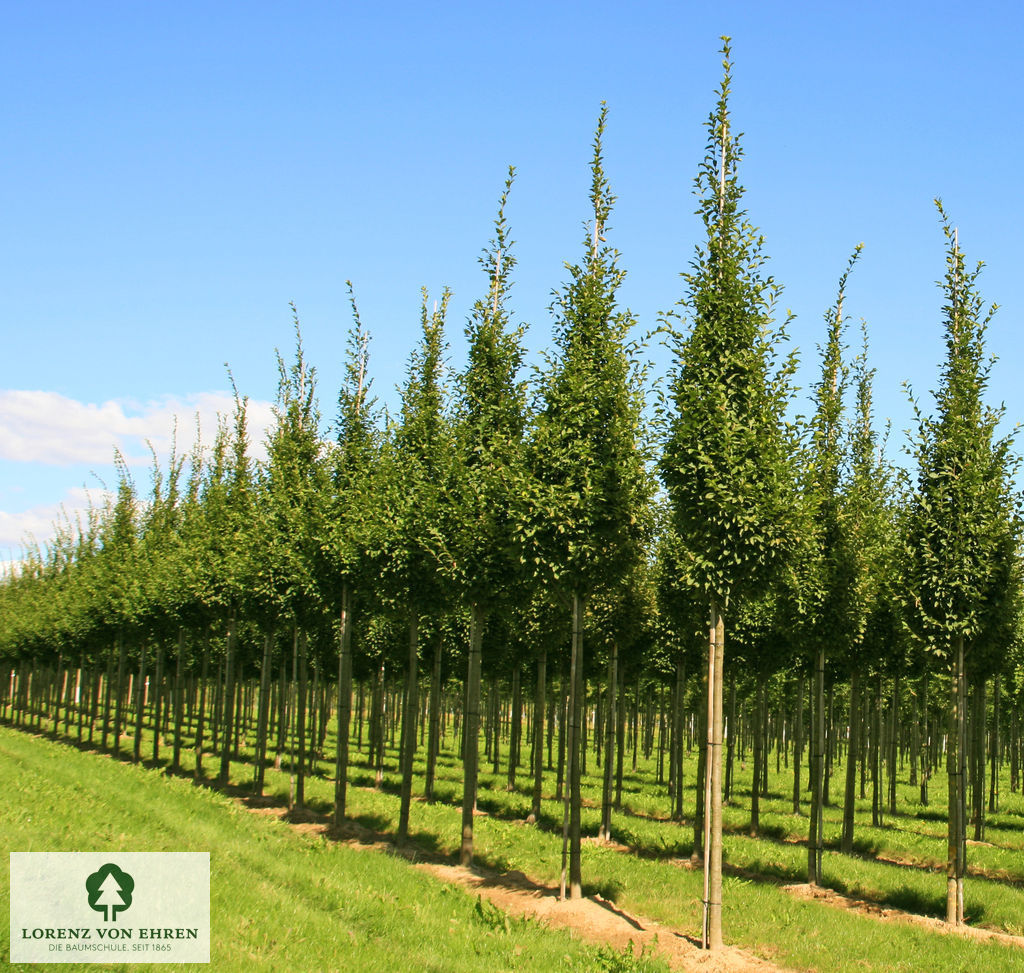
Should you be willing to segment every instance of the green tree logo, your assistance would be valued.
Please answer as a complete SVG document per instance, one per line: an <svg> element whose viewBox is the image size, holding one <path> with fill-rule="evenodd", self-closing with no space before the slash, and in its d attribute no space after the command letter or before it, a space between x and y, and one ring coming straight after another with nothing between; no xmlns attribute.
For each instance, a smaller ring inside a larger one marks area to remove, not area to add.
<svg viewBox="0 0 1024 973"><path fill-rule="evenodd" d="M132 893L135 885L133 877L110 862L102 866L95 872L88 876L85 883L88 894L88 901L91 908L105 913L105 921L116 921L118 912L128 909L132 903Z"/></svg>

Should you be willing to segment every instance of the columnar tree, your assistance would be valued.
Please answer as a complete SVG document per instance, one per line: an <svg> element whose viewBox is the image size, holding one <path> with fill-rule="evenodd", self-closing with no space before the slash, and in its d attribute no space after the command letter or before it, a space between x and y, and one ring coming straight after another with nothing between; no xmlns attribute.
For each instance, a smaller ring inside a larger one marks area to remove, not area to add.
<svg viewBox="0 0 1024 973"><path fill-rule="evenodd" d="M843 630L845 634L846 666L850 676L849 731L843 810L842 851L852 854L856 774L861 733L863 676L871 654L872 636L886 629L885 617L891 615L897 578L894 545L896 533L892 477L873 425L872 391L874 372L867 364L867 331L863 328L863 348L853 363L854 413L848 428L847 459L849 470L841 490L839 546L835 553L843 600Z"/></svg>
<svg viewBox="0 0 1024 973"><path fill-rule="evenodd" d="M707 150L695 184L706 237L685 277L688 293L682 302L692 320L687 335L675 334L677 360L671 380L672 417L660 469L671 500L675 527L686 553L686 576L679 581L693 588L708 606L708 710L707 837L705 855L705 914L703 943L713 949L721 945L722 772L724 615L733 602L762 592L786 554L794 496L794 479L789 460L794 446L782 416L788 400L792 357L778 366L775 344L783 335L772 327L773 308L779 288L764 272L763 240L740 207L743 191L736 174L741 148L731 129L728 108L732 67L729 44L725 37L722 81L717 104L709 117Z"/></svg>
<svg viewBox="0 0 1024 973"><path fill-rule="evenodd" d="M452 434L447 409L444 325L450 293L446 290L431 312L424 290L421 311L422 339L410 358L406 381L401 390L401 419L395 431L388 486L392 493L390 507L388 574L397 612L404 614L408 622L407 679L402 731L402 776L398 839L403 842L407 836L411 799L413 760L416 747L419 629L421 616L429 612L439 619L449 598L454 564L451 534L452 511L446 500L451 478Z"/></svg>
<svg viewBox="0 0 1024 973"><path fill-rule="evenodd" d="M332 487L324 498L323 534L320 539L321 555L325 555L321 588L332 603L338 627L338 672L336 728L337 740L334 824L338 827L345 813L351 707L353 609L353 593L365 578L369 562L368 551L373 548L376 523L373 510L376 493L374 487L380 443L374 414L374 401L369 394L368 357L369 334L363 327L349 282L349 288L354 324L349 333L345 377L339 396L335 446L328 459Z"/></svg>
<svg viewBox="0 0 1024 973"><path fill-rule="evenodd" d="M845 636L842 569L836 557L840 546L840 476L843 457L843 414L847 369L843 361L844 303L847 279L860 251L859 245L840 279L837 300L826 315L827 337L822 350L821 380L815 385L816 410L811 425L810 481L808 485L814 517L818 582L816 604L811 614L811 629L813 645L813 678L810 767L811 799L808 845L808 881L812 886L820 883L823 846L823 802L825 739L824 689L826 645L841 642Z"/></svg>
<svg viewBox="0 0 1024 973"><path fill-rule="evenodd" d="M996 428L1002 412L983 403L992 363L985 357L984 338L993 308L986 313L976 284L982 265L968 271L957 237L940 203L936 200L947 242L943 308L946 357L935 393L936 414L925 416L915 404L918 426L915 447L918 470L907 541L908 576L912 623L927 649L948 665L950 673L948 767L947 922L961 925L964 916L963 883L966 866L965 721L967 670L973 645L984 632L986 608L1002 574L1007 521L1002 511L1010 461L1009 438L996 439Z"/></svg>
<svg viewBox="0 0 1024 973"><path fill-rule="evenodd" d="M469 362L458 380L459 403L456 418L457 445L461 462L458 474L458 580L470 609L470 635L465 701L465 715L461 863L469 866L473 856L473 814L476 800L482 643L487 617L497 607L507 605L516 588L515 578L520 568L513 513L524 476L523 439L526 411L525 385L519 378L523 357L521 328L511 326L507 301L515 259L504 210L515 173L510 167L495 222L495 236L479 260L488 280L487 294L475 302L466 329Z"/></svg>
<svg viewBox="0 0 1024 973"><path fill-rule="evenodd" d="M605 242L614 199L603 170L602 141L608 109L602 106L593 146L590 199L593 214L584 243L583 262L566 266L571 279L554 301L556 357L542 381L542 404L535 422L531 444L536 481L534 519L525 528L529 541L536 546L535 563L546 573L573 612L569 723L567 817L563 844L568 844L571 897L582 896L580 849L580 729L583 707L583 629L587 600L597 588L614 589L640 557L647 531L645 509L651 491L642 446L642 374L625 345L634 320L630 312L617 309L617 291L626 273L617 266L618 253ZM565 855L563 851L562 896L565 889Z"/></svg>
<svg viewBox="0 0 1024 973"><path fill-rule="evenodd" d="M323 462L319 407L316 394L316 372L305 359L297 314L294 318L296 341L295 359L289 367L278 355L279 380L277 400L274 407L275 423L269 437L265 488L267 492L266 522L259 526L266 531L263 549L266 556L254 567L265 586L269 626L275 623L270 614L275 604L292 623L292 666L294 730L297 754L292 762L291 804L303 806L306 769L306 687L308 632L319 622L322 605L317 567L321 536L322 498L327 492L327 471ZM264 659L269 669L269 656L265 650Z"/></svg>

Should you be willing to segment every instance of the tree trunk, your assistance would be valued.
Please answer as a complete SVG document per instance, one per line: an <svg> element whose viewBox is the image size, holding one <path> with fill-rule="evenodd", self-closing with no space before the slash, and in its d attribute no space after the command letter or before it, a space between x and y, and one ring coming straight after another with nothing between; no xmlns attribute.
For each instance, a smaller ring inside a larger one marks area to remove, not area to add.
<svg viewBox="0 0 1024 973"><path fill-rule="evenodd" d="M966 694L964 672L964 656L963 635L956 635L953 640L953 657L951 669L949 738L947 749L948 797L947 858L947 887L946 922L955 925L963 924L963 883L965 851L964 751Z"/></svg>
<svg viewBox="0 0 1024 973"><path fill-rule="evenodd" d="M124 681L126 665L126 645L123 630L118 632L118 658L117 679L115 689L115 710L113 752L116 757L120 752L120 746L123 723L123 709Z"/></svg>
<svg viewBox="0 0 1024 973"><path fill-rule="evenodd" d="M223 785L229 781L234 711L234 662L236 630L236 614L233 607L229 613L225 655L225 677L224 710L221 759L218 779Z"/></svg>
<svg viewBox="0 0 1024 973"><path fill-rule="evenodd" d="M672 820L679 822L683 821L683 773L682 769L684 753L684 705L685 683L685 662L681 646L676 661L676 685L674 697L673 729L672 738L672 786L673 802Z"/></svg>
<svg viewBox="0 0 1024 973"><path fill-rule="evenodd" d="M254 767L253 792L256 797L262 796L264 787L269 717L269 699L271 656L273 640L273 629L268 626L264 631L264 642L260 674L257 727Z"/></svg>
<svg viewBox="0 0 1024 973"><path fill-rule="evenodd" d="M611 817L613 801L613 758L616 751L615 734L618 722L616 708L617 701L616 694L618 675L618 642L613 640L609 660L607 706L605 717L605 734L602 805L602 816L598 839L605 842L611 841Z"/></svg>
<svg viewBox="0 0 1024 973"><path fill-rule="evenodd" d="M174 741L170 773L177 773L180 769L180 761L182 746L184 704L183 660L185 649L185 631L183 626L179 626L178 632L174 689L174 718L175 724Z"/></svg>
<svg viewBox="0 0 1024 973"><path fill-rule="evenodd" d="M823 802L825 729L824 686L825 651L823 646L819 646L815 656L814 679L814 704L812 708L812 749L810 766L811 778L811 802L808 844L808 884L813 885L821 884L821 875L823 843Z"/></svg>
<svg viewBox="0 0 1024 973"><path fill-rule="evenodd" d="M724 783L724 803L729 804L731 800L733 783L735 742L737 733L737 708L735 671L731 671L729 681L729 716L727 726L727 748L726 767Z"/></svg>
<svg viewBox="0 0 1024 973"><path fill-rule="evenodd" d="M844 854L852 854L854 833L856 776L858 761L858 750L860 735L860 684L859 671L855 665L851 673L850 690L849 739L846 768L841 849Z"/></svg>
<svg viewBox="0 0 1024 973"><path fill-rule="evenodd" d="M574 899L582 897L580 821L581 812L580 771L580 724L583 710L582 689L584 598L577 592L573 592L572 603L572 641L570 671L570 694L568 706L569 718L567 747L568 785L566 789L563 817L563 843L560 888L560 900L564 901L566 888L566 866L568 858L570 897Z"/></svg>
<svg viewBox="0 0 1024 973"><path fill-rule="evenodd" d="M209 670L209 640L208 633L204 633L202 651L199 697L195 743L195 756L194 781L198 783L202 778L202 767L207 693Z"/></svg>
<svg viewBox="0 0 1024 973"><path fill-rule="evenodd" d="M146 643L144 639L140 643L140 650L139 673L135 691L136 723L133 745L133 763L139 763L141 756L141 744L144 716L145 696L146 660Z"/></svg>
<svg viewBox="0 0 1024 973"><path fill-rule="evenodd" d="M803 714L804 692L804 676L802 670L797 677L796 701L793 736L794 740L793 787L793 813L798 816L801 812L801 767L803 744Z"/></svg>
<svg viewBox="0 0 1024 973"><path fill-rule="evenodd" d="M921 747L920 801L923 806L927 807L929 802L928 784L932 768L929 731L930 727L928 705L928 691L929 675L926 669L922 678L921 701L921 716L923 721ZM931 733L935 732L932 726Z"/></svg>
<svg viewBox="0 0 1024 973"><path fill-rule="evenodd" d="M427 744L427 754L426 777L424 793L426 800L433 804L435 799L434 790L437 758L439 751L441 723L441 679L443 635L440 625L436 636L431 676L429 711L429 728Z"/></svg>
<svg viewBox="0 0 1024 973"><path fill-rule="evenodd" d="M544 710L546 695L546 669L547 651L543 650L537 661L537 672L534 713L533 748L533 768L534 776L531 813L528 818L529 823L540 822L544 763Z"/></svg>
<svg viewBox="0 0 1024 973"><path fill-rule="evenodd" d="M522 717L521 674L519 666L515 664L512 675L512 696L510 722L508 768L506 786L506 791L511 792L515 791L516 772L518 765L521 739Z"/></svg>
<svg viewBox="0 0 1024 973"><path fill-rule="evenodd" d="M759 813L760 797L763 787L761 780L764 771L763 767L765 688L765 676L758 674L755 702L754 725L753 780L751 794L751 818L749 828L750 837L757 838L759 831Z"/></svg>
<svg viewBox="0 0 1024 973"><path fill-rule="evenodd" d="M483 629L486 617L484 610L479 603L474 603L471 608L470 635L466 689L466 706L463 726L464 730L464 788L462 810L462 838L460 854L460 861L463 866L471 866L473 858L473 817L475 809L478 771L479 735L480 683Z"/></svg>
<svg viewBox="0 0 1024 973"><path fill-rule="evenodd" d="M994 676L993 687L993 717L989 750L991 757L989 797L988 802L988 809L990 813L997 813L999 793L998 787L999 765L999 759L1001 746L1000 735L1000 715L1001 677L998 673Z"/></svg>
<svg viewBox="0 0 1024 973"><path fill-rule="evenodd" d="M707 819L705 842L703 947L713 950L722 948L722 758L724 677L724 621L716 601L712 597L710 606L708 702L707 781L705 788L705 812Z"/></svg>
<svg viewBox="0 0 1024 973"><path fill-rule="evenodd" d="M407 840L410 814L418 712L418 616L414 609L410 617L405 704L403 716L403 742L401 764L402 773L399 822L396 841L403 843Z"/></svg>

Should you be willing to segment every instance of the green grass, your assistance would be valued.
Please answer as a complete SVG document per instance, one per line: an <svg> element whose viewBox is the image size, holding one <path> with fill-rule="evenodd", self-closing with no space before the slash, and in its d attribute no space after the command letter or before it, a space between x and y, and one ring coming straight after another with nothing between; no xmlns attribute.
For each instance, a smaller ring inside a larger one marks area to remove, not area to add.
<svg viewBox="0 0 1024 973"><path fill-rule="evenodd" d="M303 836L274 821L247 812L216 792L71 747L0 728L0 778L4 783L0 829L7 851L209 851L211 855L211 964L196 969L233 970L487 971L502 970L656 970L664 967L652 961L632 962L608 950L597 950L531 921L513 920L408 866L404 860ZM2 956L9 957L9 928L5 923L0 930ZM3 868L2 894L9 897L7 868ZM65 969L96 968L88 964L67 964Z"/></svg>
<svg viewBox="0 0 1024 973"><path fill-rule="evenodd" d="M780 885L806 881L807 802L794 816L791 797L761 800L761 839L749 838L749 774L738 773L737 802L726 809L724 927L727 941L794 969L850 971L1024 970L1024 950L991 942L980 942L847 912L786 894ZM630 810L613 816L613 837L631 848L631 854L588 843L583 852L584 890L600 893L625 908L698 936L703 874L686 866L692 846L692 825L670 823L667 789L653 782L653 767L642 763L636 776L624 782L624 805ZM885 828L870 828L870 802L858 802L857 856L844 856L831 849L824 856L825 884L841 892L885 906L940 917L944 914L945 821L939 817L946 778L933 777L931 809L918 808L918 790L904 783L899 790L901 813ZM556 885L561 865L561 805L547 797L539 828L522 823L530 808L528 781L521 776L517 790L505 791L505 774L481 774L479 806L489 814L477 820L475 838L478 861L497 868L516 869ZM968 850L971 869L1004 874L1001 881L970 876L965 887L969 922L1016 934L1024 934L1024 890L1017 878L1024 870L1024 801L1005 786L1002 813L991 818L986 839L995 847L973 846ZM431 849L454 855L459 847L461 787L458 762L448 753L439 762L438 804L413 803L410 829L415 840ZM370 828L390 834L398 827L398 776L392 759L381 790L372 790L373 773L357 764L351 778L361 786L349 790L349 814ZM583 820L583 834L593 837L598 831L600 783L591 757L591 775L585 782ZM333 797L333 783L315 776L306 782L307 804L326 812ZM842 808L832 806L825 811L826 842L838 849ZM785 769L777 776L772 765L768 787L777 794L791 794L791 777ZM283 802L288 799L288 776L270 773L267 790ZM693 784L693 759L686 762L685 779ZM697 795L690 789L685 806L692 808Z"/></svg>
<svg viewBox="0 0 1024 973"><path fill-rule="evenodd" d="M806 881L807 794L798 815L793 813L791 770L775 771L774 755L770 761L769 797L761 800L761 838L749 838L750 769L737 763L734 802L725 809L725 877L723 925L726 941L793 969L842 971L1019 971L1024 969L1024 950L992 942L982 942L849 912L787 894L781 885ZM613 815L613 837L630 849L623 852L587 841L583 853L584 891L598 892L627 910L653 918L695 938L699 933L702 874L688 867L693 825L668 822L670 806L666 785L655 782L655 762L641 760L637 771L624 778L623 809ZM886 817L886 827L870 827L870 801L857 800L856 855L838 854L842 810L837 805L825 808L824 883L837 891L875 903L931 916L944 914L945 878L945 776L937 772L931 783L932 806L922 807L903 770L898 787L898 815ZM554 773L547 773L540 826L523 823L530 808L530 781L520 774L515 791L505 790L506 774L481 773L478 806L488 814L477 819L475 844L478 862L500 869L518 869L539 880L557 885L560 870L562 804L553 800ZM1024 936L1024 796L1011 794L1004 776L1000 813L989 817L987 844L969 846L966 910L969 923ZM425 849L455 855L460 839L461 765L448 749L438 761L437 804L413 801L410 836ZM348 816L376 831L391 835L397 829L398 801L397 756L390 750L381 789L373 789L374 775L354 748ZM328 736L326 757L306 780L306 806L327 813L333 800L333 738ZM591 753L583 790L583 834L594 837L599 825L600 776ZM266 792L282 804L287 803L290 787L286 761L284 772L268 769ZM683 762L688 814L694 806L695 753ZM241 761L232 767L232 783L247 788L253 768ZM834 770L833 797L841 794L842 762ZM415 789L422 789L423 751L417 757ZM208 756L203 767L215 774L217 761Z"/></svg>

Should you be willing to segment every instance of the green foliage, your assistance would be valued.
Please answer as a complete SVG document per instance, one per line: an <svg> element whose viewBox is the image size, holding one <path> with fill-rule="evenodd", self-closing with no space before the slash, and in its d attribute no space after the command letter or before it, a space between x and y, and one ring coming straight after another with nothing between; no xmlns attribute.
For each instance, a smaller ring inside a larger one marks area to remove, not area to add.
<svg viewBox="0 0 1024 973"><path fill-rule="evenodd" d="M462 463L456 476L459 579L470 601L496 605L508 600L514 589L519 559L516 508L526 488L523 436L526 419L526 388L519 376L523 361L522 327L512 327L507 302L515 262L505 210L515 171L510 167L495 222L495 236L479 261L489 281L486 295L475 302L467 327L468 353L467 366L458 379L459 402L455 419L457 448Z"/></svg>
<svg viewBox="0 0 1024 973"><path fill-rule="evenodd" d="M536 491L531 519L525 529L525 539L538 572L554 580L563 592L587 593L617 583L641 556L650 530L647 508L653 485L645 465L642 375L626 343L635 321L629 311L618 311L616 293L626 273L617 267L618 253L606 244L607 224L614 201L603 170L602 143L607 111L603 105L595 135L590 199L593 215L586 238L583 262L566 266L571 278L554 302L557 355L541 382L542 405L533 424L531 446Z"/></svg>
<svg viewBox="0 0 1024 973"><path fill-rule="evenodd" d="M677 362L669 384L673 410L660 468L671 499L676 530L687 555L687 583L719 604L764 590L794 542L792 523L796 496L792 463L794 433L782 419L791 394L789 380L796 363L793 355L779 363L776 348L785 337L785 328L772 329L772 315L779 288L764 271L763 239L740 207L743 191L736 176L741 147L730 129L728 108L731 80L730 50L727 41L723 49L725 73L716 107L709 118L707 150L695 184L706 237L685 277L688 293L682 303L692 322L685 337L672 331Z"/></svg>
<svg viewBox="0 0 1024 973"><path fill-rule="evenodd" d="M984 353L985 333L995 307L986 312L976 286L982 264L968 272L957 236L938 200L937 204L947 242L943 313L947 354L935 395L937 415L924 415L915 401L918 428L913 450L919 468L907 533L906 570L912 629L931 652L946 657L952 635L962 634L969 645L989 627L1005 627L1009 623L997 621L998 609L1012 607L1011 584L1018 572L1006 569L1006 553L1017 551L1019 532L1016 498L1009 490L1010 471L1015 462L1010 452L1011 437L996 438L996 429L1003 411L984 404L991 366Z"/></svg>
<svg viewBox="0 0 1024 973"><path fill-rule="evenodd" d="M382 574L391 600L419 612L436 609L448 594L455 567L452 546L452 512L447 501L452 473L452 432L447 410L445 319L450 296L448 289L429 311L427 293L423 292L421 308L421 341L409 359L406 381L401 390L401 417L382 453L380 483L384 555Z"/></svg>

